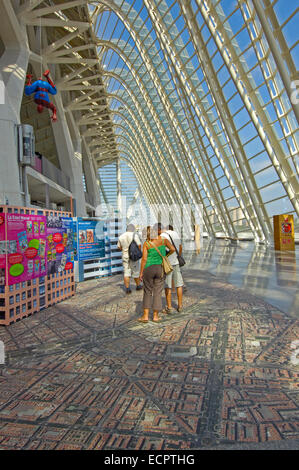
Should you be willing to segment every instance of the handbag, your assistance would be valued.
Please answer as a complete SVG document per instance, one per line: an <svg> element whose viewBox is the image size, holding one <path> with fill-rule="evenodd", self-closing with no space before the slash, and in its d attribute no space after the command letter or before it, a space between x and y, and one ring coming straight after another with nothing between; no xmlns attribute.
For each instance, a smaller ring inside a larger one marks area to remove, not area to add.
<svg viewBox="0 0 299 470"><path fill-rule="evenodd" d="M179 254L175 244L174 243L172 239L172 238L169 233L166 234L169 236L172 243L175 248L179 264L180 267L184 266L186 263L183 257L180 255Z"/></svg>
<svg viewBox="0 0 299 470"><path fill-rule="evenodd" d="M142 258L142 253L134 239L135 235L135 232L133 235L133 239L129 247L129 259L135 262Z"/></svg>
<svg viewBox="0 0 299 470"><path fill-rule="evenodd" d="M162 258L162 266L163 270L166 275L173 271L173 268L168 259L162 255L156 246L151 243L150 243L156 250Z"/></svg>

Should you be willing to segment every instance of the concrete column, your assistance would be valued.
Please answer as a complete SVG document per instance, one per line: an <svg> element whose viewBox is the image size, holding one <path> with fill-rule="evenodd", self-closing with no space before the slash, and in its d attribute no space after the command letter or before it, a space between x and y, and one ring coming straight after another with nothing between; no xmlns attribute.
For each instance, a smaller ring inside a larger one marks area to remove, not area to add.
<svg viewBox="0 0 299 470"><path fill-rule="evenodd" d="M47 184L45 184L45 200L46 208L49 209L50 209L50 202L49 185Z"/></svg>
<svg viewBox="0 0 299 470"><path fill-rule="evenodd" d="M22 168L22 175L23 185L22 183L24 194L24 203L25 207L29 207L31 203L31 200L29 192L27 174L27 168L28 167L24 166Z"/></svg>
<svg viewBox="0 0 299 470"><path fill-rule="evenodd" d="M99 179L96 170L94 162L89 150L88 146L84 137L82 137L83 162L84 171L86 184L88 193L92 198L93 202L93 206L96 208L101 202L100 195L100 188Z"/></svg>
<svg viewBox="0 0 299 470"><path fill-rule="evenodd" d="M71 191L75 200L76 214L78 216L87 216L83 183L82 154L80 135L76 138L72 139L71 133L72 129L72 116L67 120L60 94L59 92L54 98L57 111L58 121L53 123L52 122L52 127L56 145L57 153L60 165L62 171L70 177L71 181Z"/></svg>
<svg viewBox="0 0 299 470"><path fill-rule="evenodd" d="M0 133L1 137L0 154L0 204L21 205L25 203L21 187L18 160L18 153L16 125L20 124L20 110L24 88L29 56L29 49L25 27L20 24L13 9L11 2L1 1L0 6L1 30L0 34L4 45L5 50L0 58L0 84L1 88L0 115Z"/></svg>

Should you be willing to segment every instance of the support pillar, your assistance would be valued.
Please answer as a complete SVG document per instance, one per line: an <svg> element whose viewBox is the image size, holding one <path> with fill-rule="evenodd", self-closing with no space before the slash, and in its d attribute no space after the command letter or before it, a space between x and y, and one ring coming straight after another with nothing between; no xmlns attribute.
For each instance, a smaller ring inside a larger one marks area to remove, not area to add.
<svg viewBox="0 0 299 470"><path fill-rule="evenodd" d="M99 178L97 175L95 166L93 160L93 158L90 153L88 146L84 137L82 137L83 164L84 171L86 184L88 193L91 197L93 202L93 206L96 208L101 203L100 194L100 189Z"/></svg>
<svg viewBox="0 0 299 470"><path fill-rule="evenodd" d="M23 166L22 169L22 177L23 185L22 183L24 194L24 203L25 207L29 207L31 203L31 199L30 197L28 184L27 173L27 166Z"/></svg>
<svg viewBox="0 0 299 470"><path fill-rule="evenodd" d="M55 97L55 103L57 108L58 122L52 123L52 127L56 145L57 153L60 165L62 171L70 177L71 181L71 190L74 200L74 206L76 209L76 216L83 217L87 215L84 191L83 180L82 158L81 141L79 137L76 139L72 140L69 124L70 124L71 120L67 121L61 98L58 93Z"/></svg>
<svg viewBox="0 0 299 470"><path fill-rule="evenodd" d="M21 181L18 162L17 125L20 124L20 109L24 90L25 80L29 57L29 49L25 27L20 24L16 16L11 3L12 2L0 2L1 36L5 49L0 59L0 84L1 88L0 115L0 133L1 137L0 154L0 204L7 204L20 206L25 204L22 192Z"/></svg>
<svg viewBox="0 0 299 470"><path fill-rule="evenodd" d="M45 199L46 209L50 209L50 202L49 185L47 184L45 184Z"/></svg>

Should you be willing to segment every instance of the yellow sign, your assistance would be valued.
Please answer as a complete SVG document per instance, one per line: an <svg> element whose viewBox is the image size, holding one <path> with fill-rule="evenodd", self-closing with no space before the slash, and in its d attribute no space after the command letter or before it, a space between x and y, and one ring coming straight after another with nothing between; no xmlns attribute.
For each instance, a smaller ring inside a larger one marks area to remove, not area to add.
<svg viewBox="0 0 299 470"><path fill-rule="evenodd" d="M273 217L274 231L274 242L275 250L283 251L290 250L295 250L295 243L294 224L293 215L284 214L280 215L276 215Z"/></svg>

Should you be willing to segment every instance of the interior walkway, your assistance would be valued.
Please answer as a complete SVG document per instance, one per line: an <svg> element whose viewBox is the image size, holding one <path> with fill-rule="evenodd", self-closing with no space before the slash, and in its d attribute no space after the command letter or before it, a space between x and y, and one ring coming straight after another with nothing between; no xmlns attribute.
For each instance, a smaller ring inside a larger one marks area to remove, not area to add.
<svg viewBox="0 0 299 470"><path fill-rule="evenodd" d="M299 323L297 319L249 292L226 282L205 270L197 270L205 250L185 270L186 289L184 314L167 315L162 323L139 324L136 320L141 312L142 292L134 292L126 297L123 289L121 276L82 283L78 287L76 296L13 325L0 329L0 338L5 344L7 356L5 366L0 366L0 449L169 449L276 448L297 449L299 441L299 370L297 352L299 342Z"/></svg>
<svg viewBox="0 0 299 470"><path fill-rule="evenodd" d="M220 279L242 288L251 293L265 300L278 308L287 314L298 318L299 314L299 247L297 244L295 252L282 252L276 251L271 247L244 241L238 243L222 240L216 240L216 241L204 239L203 248L197 256L194 251L187 253L188 266L188 270L195 270L208 271Z"/></svg>

